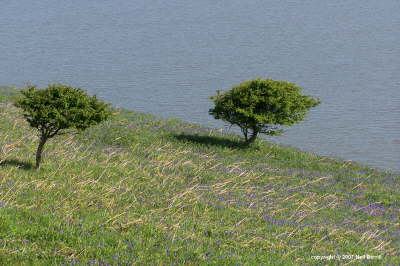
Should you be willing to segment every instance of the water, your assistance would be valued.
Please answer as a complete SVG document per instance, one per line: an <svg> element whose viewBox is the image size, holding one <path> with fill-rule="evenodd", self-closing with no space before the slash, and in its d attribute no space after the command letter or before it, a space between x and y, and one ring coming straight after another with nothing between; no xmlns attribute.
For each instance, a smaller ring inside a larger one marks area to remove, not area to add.
<svg viewBox="0 0 400 266"><path fill-rule="evenodd" d="M161 1L95 0L79 1L43 0L39 1L17 0L2 0L0 7L0 84L23 87L27 82L45 87L48 83L62 83L85 88L118 106L154 114L163 117L177 117L188 121L215 127L224 125L207 114L211 104L208 99L218 89L228 89L241 81L258 77L291 81L305 88L304 93L321 98L322 104L311 111L305 122L288 129L284 137L273 137L274 141L298 147L303 150L365 163L379 168L400 170L400 0L344 0L332 1L310 0L273 1L257 0L209 0L195 1L179 0Z"/></svg>

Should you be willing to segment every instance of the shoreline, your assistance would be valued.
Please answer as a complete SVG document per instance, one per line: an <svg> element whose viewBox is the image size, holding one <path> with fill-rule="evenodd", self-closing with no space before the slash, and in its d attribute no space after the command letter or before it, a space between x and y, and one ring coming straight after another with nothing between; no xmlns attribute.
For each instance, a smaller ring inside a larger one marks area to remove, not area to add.
<svg viewBox="0 0 400 266"><path fill-rule="evenodd" d="M294 149L300 152L311 154L323 158L330 158L332 159L355 164L358 164L364 167L374 169L379 171L392 173L395 174L400 174L400 169L392 169L382 168L365 163L352 160L353 159L345 159L338 156L334 156L322 155L317 152L310 151L306 151L298 147L288 144L281 143L273 139L269 140L261 135L260 138L264 141L268 142L288 148ZM241 137L239 133L234 131L227 131L221 128L214 128L195 123L187 122L177 118L162 118L155 115L128 109L125 108L115 107L111 105L112 109L121 110L128 112L132 112L145 115L151 116L157 120L175 120L185 124L192 125L210 131L221 132L221 135L235 135L240 138ZM19 89L13 87L5 86L0 86L0 106L12 106L12 100L17 93Z"/></svg>

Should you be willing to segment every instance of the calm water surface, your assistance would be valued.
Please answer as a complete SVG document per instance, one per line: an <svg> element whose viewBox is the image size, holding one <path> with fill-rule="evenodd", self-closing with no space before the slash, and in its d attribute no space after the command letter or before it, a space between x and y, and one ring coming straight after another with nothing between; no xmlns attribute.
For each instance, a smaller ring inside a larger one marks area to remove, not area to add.
<svg viewBox="0 0 400 266"><path fill-rule="evenodd" d="M244 80L258 77L292 81L305 88L304 93L321 97L322 104L310 112L306 121L288 129L284 137L275 137L274 141L298 147L303 150L365 163L379 168L400 170L400 0L339 0L335 1L313 0L270 1L264 0L209 0L195 1L181 0L125 1L85 0L43 0L39 1L17 0L1 0L0 5L0 85L24 86L27 82L45 87L48 83L64 83L85 88L118 106L150 113L163 117L175 117L213 127L222 127L223 124L209 116L207 112L211 105L208 99L218 89L227 89Z"/></svg>

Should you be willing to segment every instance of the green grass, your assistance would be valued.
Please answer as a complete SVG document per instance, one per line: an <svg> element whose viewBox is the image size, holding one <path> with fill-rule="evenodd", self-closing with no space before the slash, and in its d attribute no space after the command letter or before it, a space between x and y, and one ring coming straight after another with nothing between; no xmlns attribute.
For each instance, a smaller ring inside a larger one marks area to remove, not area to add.
<svg viewBox="0 0 400 266"><path fill-rule="evenodd" d="M103 265L160 264L243 265L340 264L400 264L400 192L400 176L395 173L375 169L351 162L328 158L259 140L249 148L244 148L239 137L177 120L159 120L152 116L125 110L116 110L114 118L79 135L66 135L55 138L46 144L41 170L32 169L37 140L35 131L28 127L19 109L0 102L0 264L57 265ZM352 259L317 261L311 256L340 255L367 255L379 256L383 259L366 260ZM0 101L5 102L15 97L16 90L0 89Z"/></svg>

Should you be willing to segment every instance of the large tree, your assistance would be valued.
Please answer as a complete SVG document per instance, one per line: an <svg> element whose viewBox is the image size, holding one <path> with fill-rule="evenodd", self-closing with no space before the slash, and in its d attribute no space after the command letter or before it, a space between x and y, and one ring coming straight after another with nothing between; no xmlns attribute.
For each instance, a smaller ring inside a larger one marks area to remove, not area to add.
<svg viewBox="0 0 400 266"><path fill-rule="evenodd" d="M320 102L317 98L300 94L302 89L293 83L268 79L256 79L244 82L223 93L218 91L216 96L210 97L216 106L208 111L216 119L220 119L234 125L239 126L244 136L246 144L254 142L260 132L269 135L280 135L284 131L277 126L281 125L290 126L303 120L308 110L313 107L317 106Z"/></svg>
<svg viewBox="0 0 400 266"><path fill-rule="evenodd" d="M29 86L28 89L21 91L22 95L14 104L24 111L24 115L30 126L37 129L39 138L39 144L36 153L36 168L39 168L41 162L43 149L47 140L54 137L59 134L64 133L66 129L74 129L80 131L106 120L110 115L110 111L108 105L100 101L94 96L88 96L82 89L74 88L64 85L50 85L44 89L38 89L34 86Z"/></svg>

